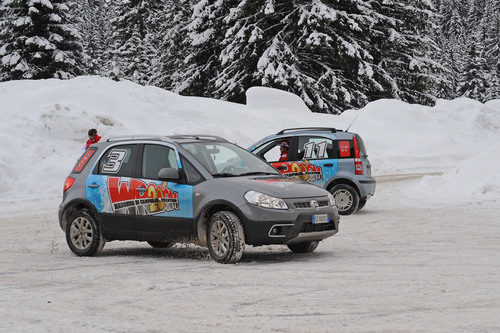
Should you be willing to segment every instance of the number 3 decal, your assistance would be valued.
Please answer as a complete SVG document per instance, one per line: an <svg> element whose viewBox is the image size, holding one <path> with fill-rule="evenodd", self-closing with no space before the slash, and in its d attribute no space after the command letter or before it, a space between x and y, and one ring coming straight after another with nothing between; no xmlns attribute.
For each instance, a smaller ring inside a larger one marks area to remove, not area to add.
<svg viewBox="0 0 500 333"><path fill-rule="evenodd" d="M327 141L323 141L318 143L310 142L304 144L304 159L319 158L323 158L327 157L326 155ZM317 153L315 157L314 158L313 153Z"/></svg>
<svg viewBox="0 0 500 333"><path fill-rule="evenodd" d="M106 164L102 166L102 172L107 173L117 173L120 169L123 161L127 154L127 150L117 149L113 149L108 156L108 160Z"/></svg>

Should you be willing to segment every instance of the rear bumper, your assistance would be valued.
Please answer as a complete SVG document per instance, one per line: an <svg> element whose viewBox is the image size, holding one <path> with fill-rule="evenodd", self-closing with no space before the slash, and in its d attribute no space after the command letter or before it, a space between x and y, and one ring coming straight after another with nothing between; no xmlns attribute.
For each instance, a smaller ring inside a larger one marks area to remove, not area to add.
<svg viewBox="0 0 500 333"><path fill-rule="evenodd" d="M256 220L245 218L243 222L245 233L246 243L253 246L276 244L291 244L309 241L318 241L333 236L338 232L339 226L339 216L337 210L330 207L328 208L323 208L317 211L302 210L296 209L286 212L280 211L276 219ZM317 214L328 214L330 223L312 224L312 216ZM255 210L262 210L264 209L250 205L243 210L250 210L254 211L252 214L244 214L246 217L255 215ZM275 228L279 231L276 235L271 231ZM264 210L269 211L269 209Z"/></svg>
<svg viewBox="0 0 500 333"><path fill-rule="evenodd" d="M376 181L374 178L370 177L363 177L362 179L358 179L360 195L363 198L368 198L374 195L376 188Z"/></svg>

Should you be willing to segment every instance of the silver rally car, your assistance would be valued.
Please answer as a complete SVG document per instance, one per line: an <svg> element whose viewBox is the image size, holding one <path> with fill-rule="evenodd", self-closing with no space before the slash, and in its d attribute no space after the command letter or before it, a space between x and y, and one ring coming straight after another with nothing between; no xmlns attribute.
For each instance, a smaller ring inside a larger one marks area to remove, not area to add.
<svg viewBox="0 0 500 333"><path fill-rule="evenodd" d="M59 208L59 220L61 228L65 231L69 248L78 256L94 256L101 250L106 242L114 240L128 240L145 241L155 248L169 247L177 242L191 242L208 247L211 257L219 263L235 263L240 260L246 244L255 246L273 244L287 245L293 252L302 253L315 251L319 241L338 233L339 215L333 196L327 191L298 179L287 178L271 166L246 150L219 137L207 135L178 135L161 137L139 136L111 138L91 146L80 158L65 182L63 200Z"/></svg>

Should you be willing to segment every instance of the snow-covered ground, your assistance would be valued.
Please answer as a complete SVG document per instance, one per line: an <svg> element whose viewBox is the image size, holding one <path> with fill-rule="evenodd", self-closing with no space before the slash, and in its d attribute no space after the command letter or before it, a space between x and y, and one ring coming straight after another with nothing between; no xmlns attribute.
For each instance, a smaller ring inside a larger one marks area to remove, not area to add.
<svg viewBox="0 0 500 333"><path fill-rule="evenodd" d="M416 180L394 181L389 177L379 182L377 194L360 214L341 218L340 233L321 243L316 253L305 255L293 254L282 246L249 248L239 264L222 265L210 260L207 250L195 247L154 250L144 243L128 242L108 242L99 257L79 258L70 252L56 221L56 200L49 206L0 217L0 332L29 331L75 332L92 331L178 331L182 332L203 331L232 332L239 331L324 332L500 332L500 232L497 209L493 207L448 206L422 209L403 204L394 196Z"/></svg>
<svg viewBox="0 0 500 333"><path fill-rule="evenodd" d="M0 83L0 189L0 204L16 204L19 199L41 200L60 196L64 179L79 156L89 128L96 127L101 135L110 136L133 134L147 134L164 135L180 133L203 133L220 135L245 147L286 127L315 126L326 126L346 129L359 112L359 116L351 129L364 137L375 175L449 171L446 176L422 180L422 187L408 191L407 196L432 198L433 202L447 202L460 181L460 199L465 202L494 201L500 196L500 168L494 167L500 163L500 155L495 150L500 142L500 99L484 104L468 99L442 100L434 107L425 107L392 100L382 100L371 103L359 111L347 111L339 116L312 114L297 96L269 88L253 88L248 91L247 105L238 104L197 97L185 97L154 87L145 87L126 81L118 82L98 77L81 77L71 80L15 81ZM428 186L438 182L441 187Z"/></svg>
<svg viewBox="0 0 500 333"><path fill-rule="evenodd" d="M351 332L422 331L494 332L500 330L500 256L500 167L500 99L483 104L469 99L441 101L433 108L390 100L373 101L360 111L347 111L339 116L312 114L295 95L266 88L253 88L247 92L247 106L204 98L184 97L160 89L95 77L81 77L70 81L48 80L0 83L0 273L0 331L89 331L236 331L347 331ZM282 247L249 248L239 265L224 266L211 261L206 250L192 246L179 246L173 249L155 250L144 243L114 242L107 244L101 256L81 259L71 254L57 222L57 210L64 180L79 156L89 128L96 127L102 135L201 133L221 135L245 147L285 127L326 126L344 129L360 114L351 129L363 136L378 183L376 195L361 213L341 219L341 229L337 235L323 242L314 254L296 256Z"/></svg>

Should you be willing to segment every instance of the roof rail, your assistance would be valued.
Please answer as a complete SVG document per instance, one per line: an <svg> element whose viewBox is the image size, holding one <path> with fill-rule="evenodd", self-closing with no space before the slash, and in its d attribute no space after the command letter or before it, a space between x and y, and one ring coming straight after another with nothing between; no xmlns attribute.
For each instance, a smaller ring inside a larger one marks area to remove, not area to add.
<svg viewBox="0 0 500 333"><path fill-rule="evenodd" d="M130 135L128 136L119 136L111 137L106 140L108 142L120 141L129 140L162 140L162 137L160 136L148 135Z"/></svg>
<svg viewBox="0 0 500 333"><path fill-rule="evenodd" d="M227 140L221 137L213 135L199 134L192 134L186 135L181 134L177 135L171 135L167 137L174 140L188 139L203 140L211 140L222 141L227 142Z"/></svg>
<svg viewBox="0 0 500 333"><path fill-rule="evenodd" d="M292 128L284 129L277 133L276 135L280 135L286 133L284 132L293 131L302 130L321 131L329 131L333 133L337 132L338 131L343 131L338 129L333 128L321 127L302 127L300 128Z"/></svg>

